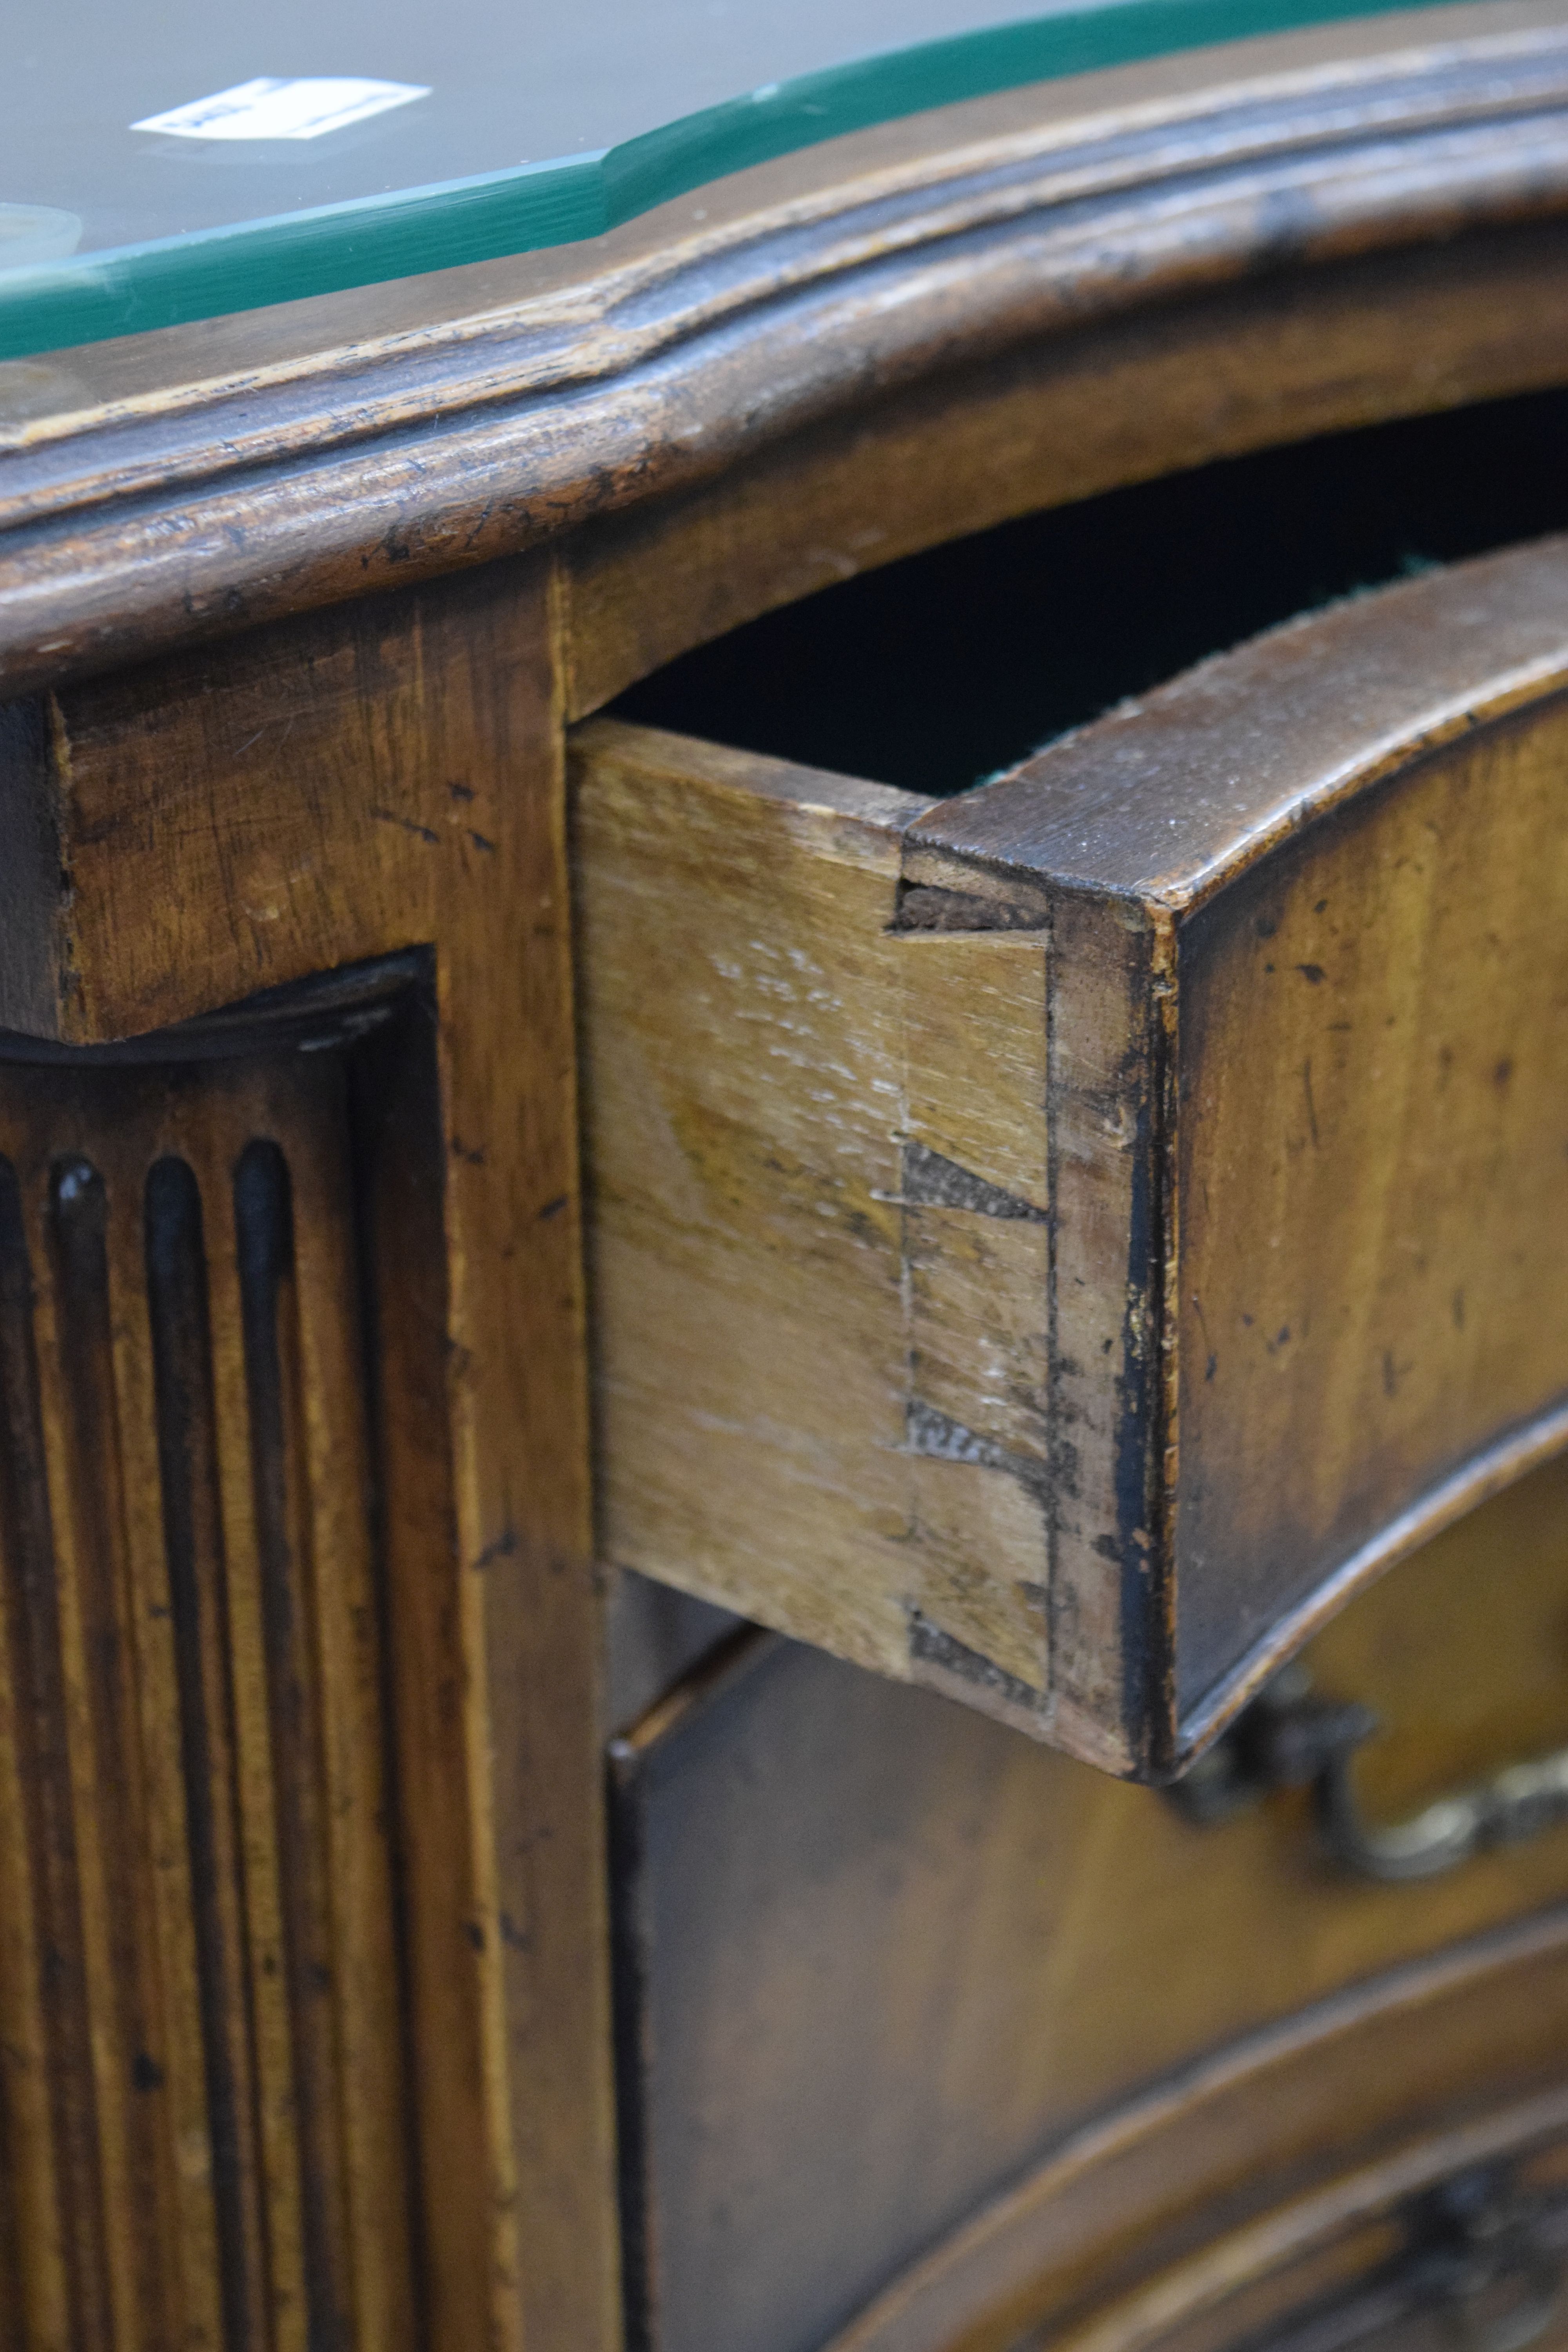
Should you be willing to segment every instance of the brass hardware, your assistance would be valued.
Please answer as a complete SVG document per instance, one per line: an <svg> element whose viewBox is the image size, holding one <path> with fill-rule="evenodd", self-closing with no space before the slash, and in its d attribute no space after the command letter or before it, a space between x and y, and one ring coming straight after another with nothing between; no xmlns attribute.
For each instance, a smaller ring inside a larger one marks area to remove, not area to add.
<svg viewBox="0 0 1568 2352"><path fill-rule="evenodd" d="M1393 2216L1404 2240L1393 2257L1348 2292L1310 2306L1267 2337L1268 2352L1376 2352L1380 2345L1448 2343L1455 2352L1526 2352L1547 2337L1563 2317L1568 2207L1522 2189L1507 2165L1489 2164L1465 2170L1411 2200ZM1410 2322L1427 2322L1412 2336Z"/></svg>
<svg viewBox="0 0 1568 2352"><path fill-rule="evenodd" d="M1366 1706L1320 1696L1303 1668L1292 1664L1276 1677L1226 1734L1168 1794L1188 1819L1202 1825L1224 1822L1278 1790L1310 1787L1319 1831L1327 1851L1349 1871L1384 1883L1426 1879L1452 1870L1482 1851L1520 1843L1568 1819L1568 1748L1510 1767L1431 1803L1406 1820L1388 1825L1370 1824L1363 1815L1352 1779L1353 1756L1378 1727L1378 1717Z"/></svg>
<svg viewBox="0 0 1568 2352"><path fill-rule="evenodd" d="M1482 2168L1458 2176L1419 2200L1408 2212L1411 2248L1405 2259L1403 2282L1415 2304L1436 2305L1461 2352L1527 2352L1552 2326L1563 2301L1564 2264L1561 2250L1547 2241L1552 2215L1503 2175Z"/></svg>

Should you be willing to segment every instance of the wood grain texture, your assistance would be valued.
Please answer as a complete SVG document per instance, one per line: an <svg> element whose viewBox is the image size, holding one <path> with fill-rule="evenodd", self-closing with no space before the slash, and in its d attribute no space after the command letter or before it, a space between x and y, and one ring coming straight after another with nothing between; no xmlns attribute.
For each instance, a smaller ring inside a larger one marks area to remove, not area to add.
<svg viewBox="0 0 1568 2352"><path fill-rule="evenodd" d="M889 1673L946 1686L1038 1732L1070 1717L1072 1741L1114 1762L1069 1674L1054 1688L1047 1673L1049 1521L1043 1302L1047 1287L1046 959L1037 935L896 935L900 832L926 804L915 797L605 720L574 736L574 827L600 1475L600 1539L608 1558ZM1115 1655L1112 1629L1083 1626L1079 1652L1089 1681Z"/></svg>
<svg viewBox="0 0 1568 2352"><path fill-rule="evenodd" d="M952 2334L952 2309L878 2314L834 2341L829 2352L868 2352L923 2345L942 2352L1043 2352L1047 2344L1089 2352L1142 2352L1157 2344L1187 2348L1249 2342L1267 2328L1270 2340L1289 2342L1289 2323L1327 2334L1337 2304L1351 2304L1349 2291L1360 2286L1368 2301L1346 2317L1387 2318L1415 2320L1414 2343L1446 2333L1453 2316L1414 2280L1404 2297L1393 2290L1392 2276L1415 2234L1405 2216L1451 2182L1462 2189L1481 2179L1515 2184L1527 2197L1539 2181L1560 2196L1568 2091L1560 2085L1419 2137L1217 2237L1105 2305L1044 2319L1020 2338L1015 2331L1019 2304ZM1029 2183L1038 2195L1069 2184L1059 2176ZM1295 2087L1283 2067L1266 2093ZM1302 2053L1303 2062L1342 2059L1337 2051ZM1526 1974L1519 1988L1528 1999L1537 1989ZM1038 2305L1044 2280L1022 2304ZM1403 2340L1380 2327L1375 2341ZM1428 1988L1412 1985L1417 2002ZM1483 2001L1493 1988L1476 1987Z"/></svg>
<svg viewBox="0 0 1568 2352"><path fill-rule="evenodd" d="M1567 380L1568 42L1531 2L1246 46L892 131L542 277L344 306L339 340L279 321L279 342L246 362L235 329L215 326L177 383L153 355L108 354L72 419L43 382L0 481L0 1022L14 1034L95 1050L367 959L410 955L407 995L353 1057L335 1150L352 1156L355 1216L333 1225L328 1176L263 1132L156 1152L155 1248L84 1212L47 1225L52 1079L15 1082L37 1150L0 1201L0 2338L17 2312L22 2351L429 2341L436 2352L608 2352L620 2337L601 1756L563 725L685 646L832 577L1003 517L1291 436ZM942 815L874 785L590 729L578 739L584 1050L599 1347L600 1503L605 1549L1120 1771L1163 1771L1313 1612L1556 1436L1543 1402L1562 1323L1500 1263L1521 1234L1555 1231L1552 1032L1526 974L1562 952L1551 807L1563 561L1421 585L1227 674L1206 735L1194 703L1109 723L1125 865L1078 863L1070 838L1096 750ZM948 1950L1011 1914L1015 1839L1072 1882L1079 1927L1051 1942L1044 2030L995 2085L995 2115L1039 2134L1283 2009L1560 1893L1555 1848L1398 1920L1301 1896L1244 2011L1234 1971L1119 1980L1101 2008L1076 1992L1142 1922L1184 1924L1191 1834L1099 1780L1056 1802L1070 1767L1021 1743L960 1840L992 1868ZM1300 1090L1349 1156L1387 1154L1380 1200L1427 1181L1422 1213L1472 1259L1464 1329L1384 1278L1400 1244L1391 1208L1357 1256L1307 1148L1248 1155L1234 1139L1300 1137L1294 1072L1331 1067L1281 1013L1266 1053L1250 907L1258 874L1301 931L1293 1020L1339 992L1397 997L1414 938L1460 943L1426 977L1462 1063L1454 1099L1498 1176L1494 1222L1458 1230L1409 1018L1383 1063L1335 1065ZM1288 1453L1299 1398L1237 1347L1213 1397L1190 1395L1194 1289L1250 1313L1259 1249L1278 1225L1317 1244L1373 1301L1310 1468L1227 1508L1237 1446ZM1512 1955L1536 2000L1482 2018L1467 2007L1439 2081L1413 2028L1363 2099L1509 2092L1560 2012L1551 1938ZM1335 888L1362 926L1341 974L1310 927L1339 826ZM1452 827L1449 929L1415 870L1423 810ZM1228 751L1256 785L1250 816L1204 834L1206 786ZM1189 1160L1235 1165L1237 1222L1205 1223ZM1498 1003L1481 1013L1479 916L1504 910ZM1386 1415L1376 1313L1422 1343L1419 1371L1395 1350ZM1218 1542L1182 1553L1194 1459ZM223 1091L171 1080L192 1136ZM1372 902L1362 863L1393 882L1397 920ZM102 1299L148 1300L130 1336Z"/></svg>
<svg viewBox="0 0 1568 2352"><path fill-rule="evenodd" d="M573 819L581 950L585 1149L595 1204L588 1253L595 1306L601 1538L610 1557L772 1622L786 1619L895 1672L909 1645L900 1591L910 1522L904 1439L906 1331L900 1292L899 1004L889 982L900 824L925 804L907 795L793 771L605 722L577 739Z"/></svg>
<svg viewBox="0 0 1568 2352"><path fill-rule="evenodd" d="M609 1556L858 1661L946 1687L1086 1759L1149 1778L1170 1772L1361 1581L1568 1436L1568 1370L1555 1240L1568 1209L1563 1129L1568 872L1561 854L1568 557L1549 541L1345 604L1205 665L964 797L932 804L605 720L577 730L575 761L605 1518Z"/></svg>
<svg viewBox="0 0 1568 2352"><path fill-rule="evenodd" d="M1083 115L1048 84L1029 124L1016 97L993 122L930 121L930 144L847 153L843 178L707 225L672 217L661 247L524 304L345 350L336 369L308 356L242 381L153 393L58 435L26 427L7 466L10 506L0 571L6 692L510 553L579 523L705 482L768 445L923 380L1040 342L1067 344L1089 319L1248 278L1284 261L1292 284L1322 288L1331 310L1335 257L1370 247L1402 251L1478 226L1524 224L1561 211L1568 184L1562 29L1510 3L1468 29L1436 14L1427 26L1337 31L1328 43L1244 44L1163 83L1087 77ZM1531 341L1511 328L1507 292L1489 313L1460 255L1449 290L1468 289L1440 318L1417 302L1391 340L1367 317L1362 394L1313 369L1296 402L1337 423L1444 404L1460 383L1498 393L1564 377L1560 306L1538 286ZM952 530L942 500L924 526L891 528L884 555ZM1061 495L1023 472L1009 513ZM855 537L848 560L872 561L876 543ZM1210 425L1211 448L1250 446Z"/></svg>
<svg viewBox="0 0 1568 2352"><path fill-rule="evenodd" d="M1187 286L1179 299L1120 301L1108 317L1079 314L1076 277L1060 330L969 354L955 329L926 373L875 385L876 400L753 446L713 482L675 491L624 514L588 518L566 542L573 621L572 716L586 715L691 645L856 573L1032 510L1272 445L1563 381L1568 332L1561 227L1520 226L1502 235L1457 233L1433 247L1347 255L1305 270L1266 268L1237 287Z"/></svg>
<svg viewBox="0 0 1568 2352"><path fill-rule="evenodd" d="M414 950L427 981L400 1019L369 1041L355 1087L356 1183L362 1196L408 2002L417 2245L428 2339L441 2347L612 2342L617 2297L598 1709L599 1628L591 1549L556 624L547 568L500 571L245 639L220 657L198 652L52 698L44 756L75 869L50 1016L8 1003L5 1015L89 1041L183 1022L266 989L393 952ZM260 1615L235 1636L243 1657L291 1672L287 1632Z"/></svg>
<svg viewBox="0 0 1568 2352"><path fill-rule="evenodd" d="M1119 1528L1117 1558L1144 1552L1152 1655L1144 1703L1179 1748L1205 1734L1332 1602L1528 1457L1563 1443L1568 1364L1560 1352L1553 1236L1568 1207L1560 1111L1564 1077L1561 814L1567 571L1561 542L1548 541L1342 605L1216 661L1038 755L1016 775L919 819L907 838L910 876L940 882L954 849L993 874L1047 875L1079 928L1070 955L1055 915L1059 983L1068 1003L1096 953L1121 958L1132 929L1155 943L1149 977L1119 1021L1122 1074L1110 1093L1069 1080L1051 1097L1058 1129L1079 1097L1094 1118L1108 1102L1127 1143L1148 1120L1148 1231L1118 1215L1132 1250L1080 1262L1086 1292L1131 1301L1116 1423L1137 1469L1137 1517ZM1089 1232L1060 1193L1060 1250ZM1167 1073L1158 1085L1141 1076L1157 1027Z"/></svg>
<svg viewBox="0 0 1568 2352"><path fill-rule="evenodd" d="M5 1768L5 2172L18 2216L17 2288L0 2329L17 2352L105 2347L414 2345L407 2123L383 1698L343 1073L335 1055L189 1069L6 1071L4 1083Z"/></svg>
<svg viewBox="0 0 1568 2352"><path fill-rule="evenodd" d="M1232 2228L1440 2126L1482 2112L1499 2087L1526 2098L1562 2076L1563 1926L1568 1836L1563 1830L1425 1886L1379 1887L1339 1876L1316 1849L1305 1797L1284 1795L1218 1829L1195 1830L1156 1793L1117 1783L943 1701L780 1643L706 1676L637 1727L616 1753L632 1859L625 1894L643 1982L642 2099L650 2343L703 2352L745 2335L763 2352L826 2340L866 2347L1003 2352L1034 2320L1094 2311ZM1357 1769L1368 1812L1393 1820L1470 1778L1568 1737L1568 1591L1563 1528L1568 1465L1554 1461L1451 1529L1350 1606L1307 1653L1320 1688L1372 1705L1385 1727ZM1521 1957L1516 1963L1467 1956L1466 1939L1502 1932Z"/></svg>
<svg viewBox="0 0 1568 2352"><path fill-rule="evenodd" d="M1432 2132L1234 2231L1110 2305L1048 2335L1080 2352L1142 2352L1156 2344L1186 2352L1246 2341L1268 2327L1275 2343L1340 2323L1386 2347L1439 2339L1456 2325L1456 2308L1432 2294L1425 2272L1435 2204L1447 2194L1458 2202L1484 2183L1500 2200L1528 2211L1537 2263L1551 2262L1564 2233L1563 2183L1568 2172L1568 2094L1559 2087ZM1519 2311L1522 2277L1505 2269L1492 2293ZM1047 2330L1038 2329L1019 2352L1039 2352ZM1459 2310L1469 2316L1471 2299L1459 2297Z"/></svg>

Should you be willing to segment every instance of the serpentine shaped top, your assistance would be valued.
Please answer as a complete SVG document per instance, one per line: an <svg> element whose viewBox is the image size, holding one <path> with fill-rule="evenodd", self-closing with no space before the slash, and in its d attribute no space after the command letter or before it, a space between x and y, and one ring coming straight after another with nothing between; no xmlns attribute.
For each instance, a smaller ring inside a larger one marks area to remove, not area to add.
<svg viewBox="0 0 1568 2352"><path fill-rule="evenodd" d="M574 0L574 5L519 6L508 0L270 0L268 7L214 9L206 0L30 0L30 20L12 19L0 85L0 358L16 357L582 239L734 171L869 125L1012 87L1237 38L1416 5L1413 0L1099 0L1041 11L1038 0Z"/></svg>

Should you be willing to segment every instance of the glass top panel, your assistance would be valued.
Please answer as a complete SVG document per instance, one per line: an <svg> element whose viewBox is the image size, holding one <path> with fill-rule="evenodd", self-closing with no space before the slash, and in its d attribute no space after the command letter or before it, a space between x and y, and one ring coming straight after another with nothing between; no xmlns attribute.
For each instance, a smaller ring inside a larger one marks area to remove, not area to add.
<svg viewBox="0 0 1568 2352"><path fill-rule="evenodd" d="M203 0L35 0L18 5L0 89L0 359L590 236L721 174L875 122L1035 80L1250 35L1418 4L1412 0L1119 0L1040 9L1039 0L578 0L552 6L496 0L273 0L266 9L216 9Z"/></svg>

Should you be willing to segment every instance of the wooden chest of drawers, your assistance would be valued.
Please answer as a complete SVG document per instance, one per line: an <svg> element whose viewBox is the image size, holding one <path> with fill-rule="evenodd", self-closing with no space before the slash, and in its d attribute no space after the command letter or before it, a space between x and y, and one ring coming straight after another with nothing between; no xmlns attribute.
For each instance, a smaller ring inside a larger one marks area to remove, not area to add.
<svg viewBox="0 0 1568 2352"><path fill-rule="evenodd" d="M608 1529L613 1554L873 1666L931 1682L1113 1771L1168 1774L1222 1725L1325 1609L1471 1501L1560 1445L1568 1428L1568 1326L1542 1263L1568 1214L1562 1105L1568 1079L1568 908L1557 902L1568 553L1551 543L1351 603L1244 649L1041 751L1013 776L935 803L601 724L576 738L588 1083Z"/></svg>
<svg viewBox="0 0 1568 2352"><path fill-rule="evenodd" d="M1563 2342L1568 2089L1568 33L1546 0L1489 0L1279 33L968 100L764 161L580 243L0 364L0 2348L41 2352L1342 2352Z"/></svg>
<svg viewBox="0 0 1568 2352"><path fill-rule="evenodd" d="M617 1742L615 1807L629 2075L628 2205L651 2344L830 2344L854 2352L1060 2340L1247 2342L1318 2304L1356 2305L1364 2280L1387 2281L1428 2190L1449 2175L1529 2160L1561 2131L1563 2091L1548 2053L1564 2035L1566 1828L1424 1883L1376 1885L1323 1853L1306 1792L1281 1792L1221 1823L1194 1824L1163 1794L1115 1783L930 1693L903 1689L772 1637L741 1635ZM1368 1815L1388 1822L1486 1773L1500 1757L1560 1748L1566 1738L1562 1466L1553 1463L1453 1529L1352 1605L1307 1653L1319 1687L1375 1706L1383 1724L1356 1776Z"/></svg>

